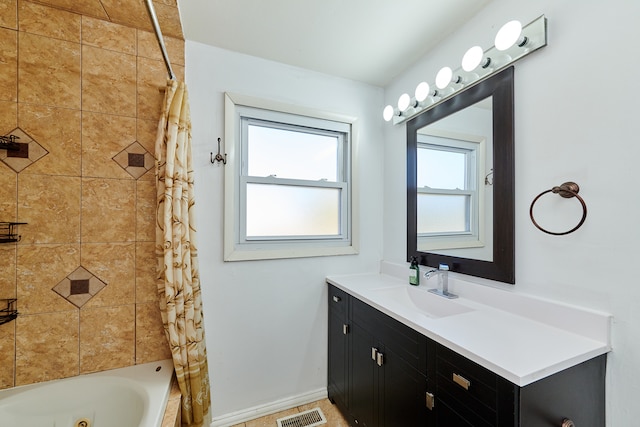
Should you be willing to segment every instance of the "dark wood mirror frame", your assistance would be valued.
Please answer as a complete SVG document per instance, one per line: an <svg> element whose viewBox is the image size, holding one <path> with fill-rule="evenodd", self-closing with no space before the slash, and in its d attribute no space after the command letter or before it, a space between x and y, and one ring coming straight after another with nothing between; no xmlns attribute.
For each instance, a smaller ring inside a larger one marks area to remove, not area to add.
<svg viewBox="0 0 640 427"><path fill-rule="evenodd" d="M511 284L515 284L514 192L514 69L510 67L408 121L407 126L407 261L415 256L421 265L436 267L441 263L448 264L451 271L485 278ZM492 262L419 251L417 247L417 131L422 128L484 99L493 95L493 195L493 258Z"/></svg>

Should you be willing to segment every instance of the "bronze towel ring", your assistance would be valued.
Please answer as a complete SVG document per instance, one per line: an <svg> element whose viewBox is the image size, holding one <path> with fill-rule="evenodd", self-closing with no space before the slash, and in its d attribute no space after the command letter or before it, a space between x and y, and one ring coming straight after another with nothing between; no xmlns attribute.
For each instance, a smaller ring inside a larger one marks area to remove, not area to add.
<svg viewBox="0 0 640 427"><path fill-rule="evenodd" d="M555 235L564 235L572 233L582 226L585 221L587 214L587 207L583 199L578 195L579 187L575 182L565 182L560 186L556 186L539 194L532 202L530 208L530 218L534 225L540 230L548 234ZM535 220L533 214L533 208L538 199L549 192L559 195L564 198L577 198L581 204L583 209L583 214L581 219L577 225L570 230L563 232L551 232L541 227Z"/></svg>

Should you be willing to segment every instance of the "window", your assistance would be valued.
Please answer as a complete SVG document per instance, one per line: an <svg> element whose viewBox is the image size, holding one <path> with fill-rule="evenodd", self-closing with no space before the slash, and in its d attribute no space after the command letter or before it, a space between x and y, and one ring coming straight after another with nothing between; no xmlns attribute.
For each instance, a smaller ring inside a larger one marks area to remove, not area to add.
<svg viewBox="0 0 640 427"><path fill-rule="evenodd" d="M417 223L418 243L421 250L438 248L438 249L482 246L483 222L480 208L483 203L483 193L479 191L479 178L482 174L484 140L463 139L459 137L446 136L442 133L427 134L420 133L417 142Z"/></svg>
<svg viewBox="0 0 640 427"><path fill-rule="evenodd" d="M354 241L351 165L354 121L329 115L228 94L226 98L226 140L233 141L234 149L225 173L225 260L281 258L357 253Z"/></svg>

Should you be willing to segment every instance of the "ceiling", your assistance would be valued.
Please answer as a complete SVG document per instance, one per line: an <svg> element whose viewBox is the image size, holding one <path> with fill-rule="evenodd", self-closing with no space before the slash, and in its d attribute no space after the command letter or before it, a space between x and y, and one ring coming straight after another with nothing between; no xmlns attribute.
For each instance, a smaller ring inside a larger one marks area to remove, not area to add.
<svg viewBox="0 0 640 427"><path fill-rule="evenodd" d="M463 24L491 0L231 0L179 0L179 6L185 39L320 72L384 87L396 76L414 63L447 35Z"/></svg>

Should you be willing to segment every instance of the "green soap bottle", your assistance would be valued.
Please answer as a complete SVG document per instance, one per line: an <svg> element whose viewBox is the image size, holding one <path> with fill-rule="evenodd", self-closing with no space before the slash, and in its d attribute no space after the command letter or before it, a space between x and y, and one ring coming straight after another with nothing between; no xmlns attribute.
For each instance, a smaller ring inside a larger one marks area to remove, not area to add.
<svg viewBox="0 0 640 427"><path fill-rule="evenodd" d="M409 277L409 284L411 285L418 286L419 284L419 265L415 256L411 258Z"/></svg>

